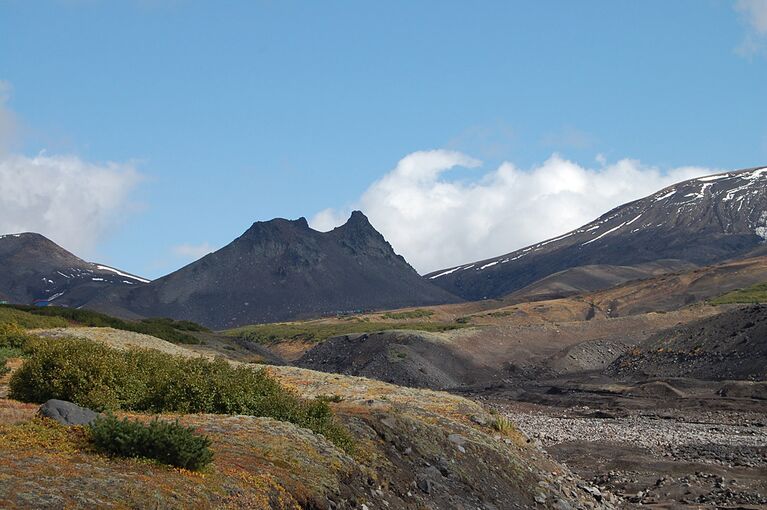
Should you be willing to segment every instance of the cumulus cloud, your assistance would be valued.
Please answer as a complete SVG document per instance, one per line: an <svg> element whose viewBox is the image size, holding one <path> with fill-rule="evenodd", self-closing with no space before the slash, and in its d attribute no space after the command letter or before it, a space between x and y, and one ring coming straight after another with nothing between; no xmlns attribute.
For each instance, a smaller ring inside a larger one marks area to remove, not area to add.
<svg viewBox="0 0 767 510"><path fill-rule="evenodd" d="M196 260L216 250L211 244L205 242L200 244L182 244L173 246L171 250L174 255L180 258L191 261Z"/></svg>
<svg viewBox="0 0 767 510"><path fill-rule="evenodd" d="M451 180L448 171L456 167L477 168L481 162L460 152L441 150L414 152L402 159L395 168L369 187L348 209L325 209L312 218L311 225L318 230L328 230L343 223L352 209L361 209L398 252L422 273L499 255L561 234L585 224L616 206L650 194L675 182L717 172L711 169L692 167L675 168L665 172L636 160L626 159L610 164L600 157L595 168L587 168L554 154L540 166L524 171L507 162L495 170L483 173L473 180Z"/></svg>
<svg viewBox="0 0 767 510"><path fill-rule="evenodd" d="M10 89L7 82L0 82L0 233L39 232L78 254L87 254L102 237L123 218L125 212L130 207L129 194L142 178L132 164L106 163L91 163L71 155L48 155L42 153L34 157L9 152L9 141L16 135L14 114L5 106Z"/></svg>
<svg viewBox="0 0 767 510"><path fill-rule="evenodd" d="M738 53L747 56L751 56L764 50L767 39L767 1L763 0L737 0L735 3L735 9L741 16L744 21L748 26L748 30L741 44L737 49Z"/></svg>

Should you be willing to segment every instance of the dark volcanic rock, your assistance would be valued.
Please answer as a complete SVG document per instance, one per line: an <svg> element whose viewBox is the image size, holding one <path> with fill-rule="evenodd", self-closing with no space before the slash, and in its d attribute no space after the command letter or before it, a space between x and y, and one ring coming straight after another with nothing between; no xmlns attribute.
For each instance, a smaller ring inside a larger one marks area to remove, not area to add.
<svg viewBox="0 0 767 510"><path fill-rule="evenodd" d="M91 300L103 290L127 287L140 286L149 281L109 267L84 261L40 234L32 233L0 235L0 299L19 304L30 304L35 300L45 299L56 305L78 307Z"/></svg>
<svg viewBox="0 0 767 510"><path fill-rule="evenodd" d="M428 333L412 331L385 331L375 333L337 336L324 341L305 353L294 365L313 370L372 378L402 386L436 389L454 388L475 383L493 376L494 372L486 367L480 367L461 354L451 349L449 345Z"/></svg>
<svg viewBox="0 0 767 510"><path fill-rule="evenodd" d="M759 305L731 310L718 315L664 331L652 336L634 349L615 360L606 370L607 374L631 379L678 377L712 380L747 380L762 381L767 380L767 306Z"/></svg>
<svg viewBox="0 0 767 510"><path fill-rule="evenodd" d="M470 300L493 298L509 294L549 275L574 267L597 264L634 265L667 258L699 265L706 265L762 250L767 236L767 167L733 172L686 181L669 187L650 196L615 208L589 224L556 238L499 257L430 273L427 278L451 293Z"/></svg>
<svg viewBox="0 0 767 510"><path fill-rule="evenodd" d="M246 324L271 322L371 309L381 309L455 302L459 299L420 277L415 271L370 224L361 212L355 211L346 224L326 233L311 229L304 218L293 221L282 219L254 223L244 234L225 247L179 270L140 288L114 294L89 304L91 308L119 315L166 316L194 321L216 329L230 328Z"/></svg>
<svg viewBox="0 0 767 510"><path fill-rule="evenodd" d="M64 425L87 425L97 418L98 414L90 409L82 407L70 402L56 399L51 399L41 405L38 412L40 416L50 418Z"/></svg>

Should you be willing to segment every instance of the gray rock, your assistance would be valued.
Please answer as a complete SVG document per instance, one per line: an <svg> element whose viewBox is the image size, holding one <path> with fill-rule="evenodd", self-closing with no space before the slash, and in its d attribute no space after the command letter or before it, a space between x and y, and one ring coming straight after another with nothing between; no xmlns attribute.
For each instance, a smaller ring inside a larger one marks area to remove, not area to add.
<svg viewBox="0 0 767 510"><path fill-rule="evenodd" d="M434 488L434 484L430 479L422 477L417 477L416 484L419 489L426 494L431 494Z"/></svg>
<svg viewBox="0 0 767 510"><path fill-rule="evenodd" d="M72 426L75 425L86 425L91 423L99 414L87 408L81 407L73 403L61 400L51 399L40 406L38 413L40 416L50 418L64 425Z"/></svg>

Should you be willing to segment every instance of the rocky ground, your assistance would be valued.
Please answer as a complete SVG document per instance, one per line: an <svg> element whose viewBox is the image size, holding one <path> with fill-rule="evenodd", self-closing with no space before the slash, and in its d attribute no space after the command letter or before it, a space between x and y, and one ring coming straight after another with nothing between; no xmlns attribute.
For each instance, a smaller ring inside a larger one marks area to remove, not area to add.
<svg viewBox="0 0 767 510"><path fill-rule="evenodd" d="M748 509L767 508L767 415L762 411L748 411L685 409L663 409L658 412L634 409L605 410L582 406L570 408L509 401L494 401L492 405L498 408L525 432L533 443L545 450L602 491L608 491L621 498L626 507L643 505L658 508L739 508Z"/></svg>

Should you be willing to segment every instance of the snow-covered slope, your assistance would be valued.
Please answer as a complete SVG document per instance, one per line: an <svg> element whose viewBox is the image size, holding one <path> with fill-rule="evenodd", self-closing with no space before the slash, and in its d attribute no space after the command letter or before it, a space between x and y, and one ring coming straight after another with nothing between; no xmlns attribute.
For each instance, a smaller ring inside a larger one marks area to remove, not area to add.
<svg viewBox="0 0 767 510"><path fill-rule="evenodd" d="M43 236L35 233L0 235L0 295L12 303L29 304L36 300L47 300L53 304L77 307L93 298L98 293L108 288L138 286L149 283L148 280L108 266L87 262L77 257Z"/></svg>
<svg viewBox="0 0 767 510"><path fill-rule="evenodd" d="M652 195L616 208L590 223L555 238L494 258L433 272L426 276L430 281L465 299L480 299L498 297L515 291L557 271L589 264L606 264L629 265L664 259L677 259L696 264L708 264L743 255L765 243L767 239L767 166L699 178L675 184Z"/></svg>

